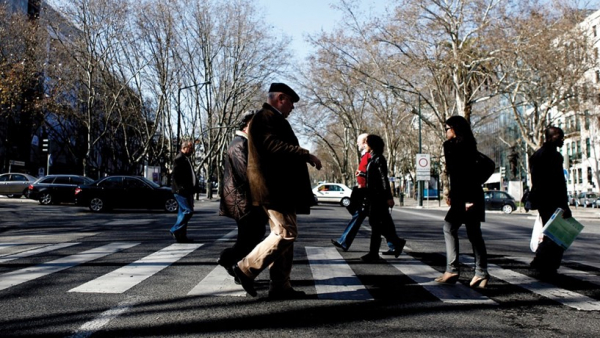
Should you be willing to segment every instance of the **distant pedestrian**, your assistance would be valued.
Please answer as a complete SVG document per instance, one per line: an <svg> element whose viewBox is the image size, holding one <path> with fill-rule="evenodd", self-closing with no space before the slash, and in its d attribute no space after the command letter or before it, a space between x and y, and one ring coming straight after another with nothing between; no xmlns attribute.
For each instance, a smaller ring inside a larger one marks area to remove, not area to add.
<svg viewBox="0 0 600 338"><path fill-rule="evenodd" d="M248 151L248 138L247 133L249 123L255 113L248 113L243 116L233 139L228 146L227 153L223 161L224 172L220 200L220 214L234 219L237 224L238 233L236 241L232 247L224 249L221 253L218 263L228 271L230 275L235 276L231 267L248 254L263 239L266 229L268 218L263 208L259 206L253 206L252 203L247 175Z"/></svg>
<svg viewBox="0 0 600 338"><path fill-rule="evenodd" d="M394 248L393 255L397 258L401 253L407 240L399 238L396 232L395 226L390 213L395 203L393 198L388 175L387 161L383 154L385 145L380 136L369 134L366 138L365 150L370 153L371 159L367 167L366 176L367 196L369 223L372 229L369 253L360 258L367 263L381 259L378 253L381 245L381 236L383 235L388 242L392 243Z"/></svg>
<svg viewBox="0 0 600 338"><path fill-rule="evenodd" d="M459 245L458 230L462 224L465 224L468 238L472 245L475 261L475 274L470 283L471 287L485 288L490 278L487 268L487 252L481 229L481 222L485 221L484 195L483 190L473 170L477 154L476 140L473 135L469 122L463 116L453 116L446 120L446 140L443 145L446 162L446 168L450 184L447 204L451 207L446 215L443 229L446 248L446 257L447 263L445 273L434 280L439 283L455 284L458 280L460 274L459 261Z"/></svg>
<svg viewBox="0 0 600 338"><path fill-rule="evenodd" d="M248 175L253 205L263 207L268 215L271 233L232 268L245 290L252 296L257 296L253 281L265 268L269 267L270 277L269 297L276 299L289 299L305 297L305 292L292 289L290 278L293 259L293 245L298 234L296 214L310 214L310 206L314 204L314 196L312 192L306 162L321 170L321 161L307 150L300 147L297 137L286 119L294 108L294 103L299 101L299 97L288 85L281 83L273 83L270 87L267 101L252 119L248 132Z"/></svg>
<svg viewBox="0 0 600 338"><path fill-rule="evenodd" d="M532 209L537 209L543 224L546 224L558 207L564 209L563 218L571 218L572 214L568 202L568 195L563 166L563 156L556 150L564 145L564 132L558 127L550 126L545 131L545 141L541 148L530 157L529 161L532 183L532 188L529 194L529 199ZM542 242L538 246L531 266L543 274L550 275L555 274L561 263L564 249L544 235Z"/></svg>
<svg viewBox="0 0 600 338"><path fill-rule="evenodd" d="M368 214L368 210L365 206L364 201L366 197L367 187L366 173L368 164L371 157L370 152L365 151L366 139L369 134L363 133L358 136L357 141L357 145L361 153L361 159L358 168L355 173L357 181L357 188L352 192L359 197L354 196L352 197L361 200L350 221L341 236L336 240L332 239L331 241L333 245L340 248L344 251L348 251L364 220ZM392 243L388 241L389 250L383 253L385 255L393 255L394 251L394 247Z"/></svg>
<svg viewBox="0 0 600 338"><path fill-rule="evenodd" d="M187 232L188 222L191 218L194 212L194 194L198 188L198 184L194 170L189 157L193 153L194 147L193 142L189 141L183 141L180 152L176 157L174 161L172 173L172 190L179 206L178 211L178 216L176 222L169 231L178 243L187 243L194 241L187 237Z"/></svg>

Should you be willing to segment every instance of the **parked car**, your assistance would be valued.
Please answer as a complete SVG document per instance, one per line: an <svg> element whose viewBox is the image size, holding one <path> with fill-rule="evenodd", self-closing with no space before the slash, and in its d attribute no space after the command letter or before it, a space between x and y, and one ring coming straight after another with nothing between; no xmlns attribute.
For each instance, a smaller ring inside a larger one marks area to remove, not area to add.
<svg viewBox="0 0 600 338"><path fill-rule="evenodd" d="M75 190L78 185L93 183L95 181L89 178L77 175L48 175L41 178L29 185L27 197L31 199L38 200L41 205L57 204L62 202L67 203L75 203Z"/></svg>
<svg viewBox="0 0 600 338"><path fill-rule="evenodd" d="M315 197L318 202L325 202L338 203L344 206L348 206L350 203L350 198L352 190L343 184L335 183L321 183L312 190Z"/></svg>
<svg viewBox="0 0 600 338"><path fill-rule="evenodd" d="M574 195L574 194L569 192L568 195L568 204L571 206L576 206L577 204L577 199Z"/></svg>
<svg viewBox="0 0 600 338"><path fill-rule="evenodd" d="M18 198L24 195L26 196L28 191L28 186L37 180L37 178L33 176L27 174L19 173L6 173L0 175L0 195L5 195L12 198Z"/></svg>
<svg viewBox="0 0 600 338"><path fill-rule="evenodd" d="M485 191L484 194L485 206L486 210L500 210L507 214L512 213L516 208L515 200L512 196L507 193L503 191L498 191L493 190L489 191Z"/></svg>
<svg viewBox="0 0 600 338"><path fill-rule="evenodd" d="M143 177L137 176L108 176L90 184L80 185L75 189L75 196L76 204L82 206L87 206L92 212L101 212L116 208L142 208L147 209L158 208L163 209L168 212L176 212L178 209L178 204L172 192L170 187L162 187L155 183Z"/></svg>
<svg viewBox="0 0 600 338"><path fill-rule="evenodd" d="M598 198L598 194L594 192L582 192L578 195L577 202L577 206L589 207L593 207L595 203Z"/></svg>

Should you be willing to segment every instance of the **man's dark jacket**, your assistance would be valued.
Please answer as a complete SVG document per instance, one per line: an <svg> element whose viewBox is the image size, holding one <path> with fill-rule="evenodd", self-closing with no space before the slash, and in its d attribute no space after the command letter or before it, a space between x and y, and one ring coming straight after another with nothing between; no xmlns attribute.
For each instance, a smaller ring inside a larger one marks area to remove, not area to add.
<svg viewBox="0 0 600 338"><path fill-rule="evenodd" d="M194 185L193 169L190 162L187 157L181 151L176 157L174 161L172 173L172 182L171 187L173 193L184 196L188 196L192 195L196 192L196 188Z"/></svg>
<svg viewBox="0 0 600 338"><path fill-rule="evenodd" d="M564 210L569 210L568 201L567 188L563 168L563 157L557 150L557 146L547 142L531 156L529 160L532 183L532 188L529 196L529 200L534 208L550 210L552 212L560 207Z"/></svg>
<svg viewBox="0 0 600 338"><path fill-rule="evenodd" d="M311 188L307 165L309 158L309 151L300 147L298 140L290 125L283 115L271 106L265 103L260 111L256 113L249 125L248 138L248 167L247 171L253 204L257 206L263 206L281 212L294 212L302 214L310 214L310 206L314 204L314 197Z"/></svg>
<svg viewBox="0 0 600 338"><path fill-rule="evenodd" d="M222 186L222 193L220 203L220 215L231 217L237 221L248 215L252 207L250 192L247 176L247 165L248 143L246 135L242 131L237 131L227 150L227 156L223 159L224 172Z"/></svg>

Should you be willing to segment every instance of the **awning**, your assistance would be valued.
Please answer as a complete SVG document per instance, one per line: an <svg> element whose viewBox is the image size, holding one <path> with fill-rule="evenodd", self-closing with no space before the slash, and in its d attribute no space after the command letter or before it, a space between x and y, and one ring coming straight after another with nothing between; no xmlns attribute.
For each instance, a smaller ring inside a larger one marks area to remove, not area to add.
<svg viewBox="0 0 600 338"><path fill-rule="evenodd" d="M500 173L493 173L490 177L484 184L500 183L500 177L501 179Z"/></svg>

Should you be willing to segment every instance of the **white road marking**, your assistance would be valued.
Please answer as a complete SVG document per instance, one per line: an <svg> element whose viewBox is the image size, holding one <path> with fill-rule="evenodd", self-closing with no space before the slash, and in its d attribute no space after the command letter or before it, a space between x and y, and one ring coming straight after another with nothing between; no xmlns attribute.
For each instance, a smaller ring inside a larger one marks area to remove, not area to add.
<svg viewBox="0 0 600 338"><path fill-rule="evenodd" d="M77 242L73 243L61 243L52 245L48 245L40 247L27 251L21 252L14 254L3 256L0 259L0 263L3 263L14 260L28 257L42 253L48 252L60 249L79 244L81 244Z"/></svg>
<svg viewBox="0 0 600 338"><path fill-rule="evenodd" d="M143 258L137 261L95 279L70 290L69 292L102 293L122 293L126 291L185 256L202 246L204 244L190 244L176 243Z"/></svg>
<svg viewBox="0 0 600 338"><path fill-rule="evenodd" d="M140 243L126 243L112 243L77 254L69 256L35 266L22 269L10 272L0 275L0 290L2 290L57 272L70 268L77 265L91 261L140 244Z"/></svg>
<svg viewBox="0 0 600 338"><path fill-rule="evenodd" d="M131 297L119 303L117 306L102 313L92 320L83 324L77 331L68 338L85 338L89 337L101 329L105 326L112 320L116 318L120 315L128 311L132 307L140 303L141 299L136 297Z"/></svg>
<svg viewBox="0 0 600 338"><path fill-rule="evenodd" d="M233 276L232 278L223 267L217 266L199 283L188 293L188 296L230 296L245 297L246 293L240 285L235 284Z"/></svg>
<svg viewBox="0 0 600 338"><path fill-rule="evenodd" d="M237 236L238 232L237 228L231 231L227 234L221 238L217 239L217 242L220 242L229 241Z"/></svg>
<svg viewBox="0 0 600 338"><path fill-rule="evenodd" d="M307 253L307 257L312 273L315 284L317 294L320 299L353 300L372 300L374 299L358 278L350 267L335 248L313 247L305 247Z"/></svg>
<svg viewBox="0 0 600 338"><path fill-rule="evenodd" d="M576 270L562 265L559 270L560 274L568 276L587 282L598 285L600 286L600 276L581 270ZM513 256L505 258L527 264L531 262L532 258L518 257ZM472 259L470 257L466 256L468 259Z"/></svg>
<svg viewBox="0 0 600 338"><path fill-rule="evenodd" d="M417 283L434 296L445 303L464 304L480 304L497 305L496 302L484 296L472 289L458 282L454 285L439 284L433 280L442 274L440 272L425 264L409 255L401 255L398 260L390 263L405 275Z"/></svg>
<svg viewBox="0 0 600 338"><path fill-rule="evenodd" d="M538 280L511 270L505 269L493 264L488 264L488 272L493 276L509 283L550 299L562 304L579 310L592 311L600 311L600 302L581 294L557 287L549 283L538 281ZM472 263L475 260L469 256L462 256L463 259Z"/></svg>

